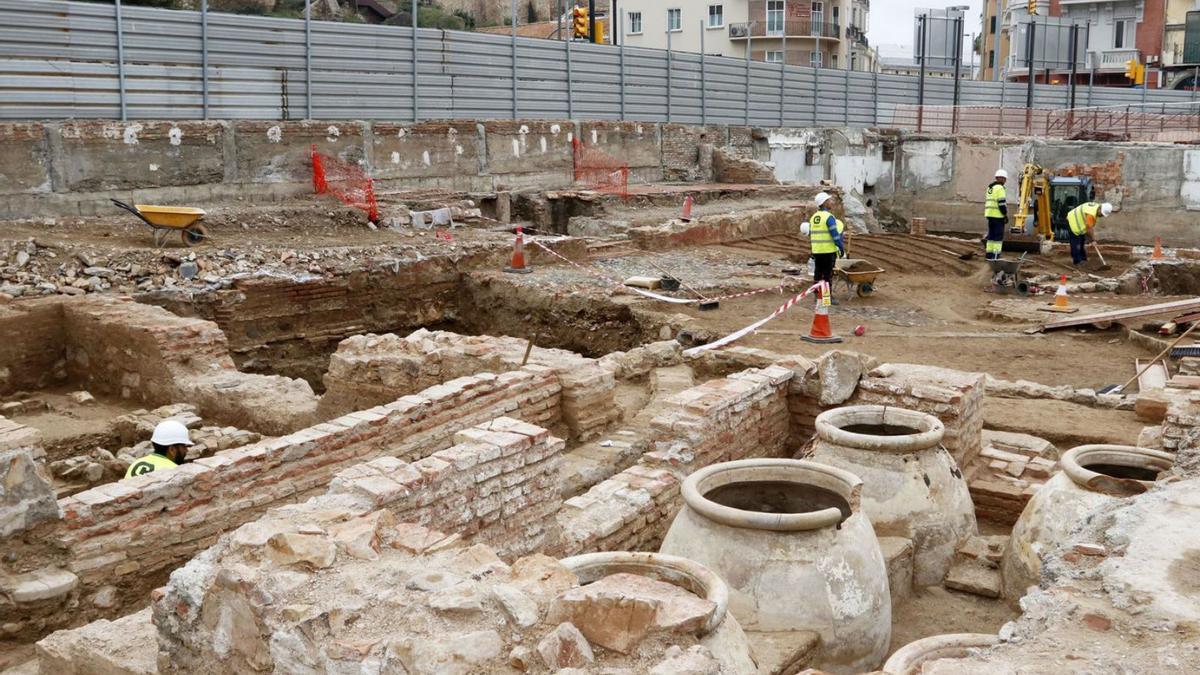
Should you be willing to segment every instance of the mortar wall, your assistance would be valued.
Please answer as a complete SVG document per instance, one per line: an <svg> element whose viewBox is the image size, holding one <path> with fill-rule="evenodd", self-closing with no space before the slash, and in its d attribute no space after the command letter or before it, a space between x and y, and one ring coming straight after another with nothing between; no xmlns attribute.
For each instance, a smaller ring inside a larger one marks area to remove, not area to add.
<svg viewBox="0 0 1200 675"><path fill-rule="evenodd" d="M222 452L169 471L151 473L94 488L58 501L63 517L41 536L47 545L61 551L66 569L78 577L78 585L68 594L29 605L0 605L0 623L14 623L20 633L41 633L70 623L119 614L122 609L143 601L149 591L164 581L166 572L214 543L220 534L256 518L270 508L302 500L326 490L334 475L352 465L384 456L411 463L456 445L456 433L504 415L520 414L529 423L542 427L558 413L561 388L550 372L532 366L526 370L462 378L371 410L355 412L289 435ZM104 586L113 586L117 594L116 605L101 609L89 599ZM71 612L46 612L41 610L77 603ZM24 617L38 616L37 623L26 626Z"/></svg>
<svg viewBox="0 0 1200 675"><path fill-rule="evenodd" d="M40 389L66 378L65 360L66 354L61 303L54 301L40 301L13 303L0 307L0 329L7 338L0 344L0 394Z"/></svg>

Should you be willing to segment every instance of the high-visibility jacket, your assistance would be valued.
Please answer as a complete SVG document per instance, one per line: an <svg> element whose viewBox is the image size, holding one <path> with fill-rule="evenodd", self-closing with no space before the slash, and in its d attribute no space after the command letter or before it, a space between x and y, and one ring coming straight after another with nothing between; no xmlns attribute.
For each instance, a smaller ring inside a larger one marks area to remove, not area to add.
<svg viewBox="0 0 1200 675"><path fill-rule="evenodd" d="M136 460L128 467L125 478L141 475L159 470L174 468L178 466L175 462L164 456L157 453L151 453Z"/></svg>
<svg viewBox="0 0 1200 675"><path fill-rule="evenodd" d="M1071 210L1068 214L1067 218L1069 227L1072 233L1078 236L1085 234L1089 227L1094 227L1101 208L1101 204L1094 202L1087 202Z"/></svg>
<svg viewBox="0 0 1200 675"><path fill-rule="evenodd" d="M987 187L985 202L985 212L984 214L986 218L1006 218L1006 187L996 181Z"/></svg>
<svg viewBox="0 0 1200 675"><path fill-rule="evenodd" d="M810 228L809 237L812 254L838 253L843 231L845 226L826 210L819 210L809 219Z"/></svg>

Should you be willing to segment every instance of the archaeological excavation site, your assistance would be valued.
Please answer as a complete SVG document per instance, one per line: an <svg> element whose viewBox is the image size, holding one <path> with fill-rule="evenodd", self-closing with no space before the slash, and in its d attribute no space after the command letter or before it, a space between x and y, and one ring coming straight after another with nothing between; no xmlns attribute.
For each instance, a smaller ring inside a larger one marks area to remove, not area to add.
<svg viewBox="0 0 1200 675"><path fill-rule="evenodd" d="M18 674L285 673L559 673L658 674L1198 672L1200 655L1200 343L1187 336L1200 317L1200 255L1193 232L1196 151L1184 145L918 134L877 129L805 129L531 120L427 123L77 122L1 126L0 373L0 665ZM1008 240L996 266L984 258L984 193L998 166L1011 174L1010 211L1033 165L1043 174L1090 176L1097 198L1120 204L1099 229L1095 260L1077 267L1060 239ZM817 194L844 227L845 256L830 284L815 283L810 262ZM127 201L151 223L158 203L203 207L203 237L165 237L109 200ZM183 424L190 443L171 465L139 471L164 420Z"/></svg>

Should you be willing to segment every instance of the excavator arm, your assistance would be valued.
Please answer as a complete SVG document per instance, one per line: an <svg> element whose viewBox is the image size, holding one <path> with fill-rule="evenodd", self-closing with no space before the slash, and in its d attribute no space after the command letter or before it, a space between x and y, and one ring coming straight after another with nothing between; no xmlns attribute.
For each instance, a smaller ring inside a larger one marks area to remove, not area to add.
<svg viewBox="0 0 1200 675"><path fill-rule="evenodd" d="M1049 180L1042 167L1028 162L1024 167L1021 176L1017 211L1010 231L1015 234L1038 234L1046 240L1053 240L1053 234L1051 222Z"/></svg>

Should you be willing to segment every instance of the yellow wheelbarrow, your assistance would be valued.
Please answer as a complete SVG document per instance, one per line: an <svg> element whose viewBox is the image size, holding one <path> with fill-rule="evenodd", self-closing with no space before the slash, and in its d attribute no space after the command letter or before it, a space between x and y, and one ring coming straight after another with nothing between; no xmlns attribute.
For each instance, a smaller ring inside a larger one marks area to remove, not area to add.
<svg viewBox="0 0 1200 675"><path fill-rule="evenodd" d="M198 222L207 214L204 210L196 208L149 205L130 205L114 198L110 200L114 205L133 214L152 228L156 247L161 248L165 245L167 238L172 231L179 231L184 245L189 247L201 244L208 238L207 229Z"/></svg>

